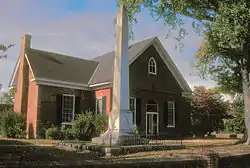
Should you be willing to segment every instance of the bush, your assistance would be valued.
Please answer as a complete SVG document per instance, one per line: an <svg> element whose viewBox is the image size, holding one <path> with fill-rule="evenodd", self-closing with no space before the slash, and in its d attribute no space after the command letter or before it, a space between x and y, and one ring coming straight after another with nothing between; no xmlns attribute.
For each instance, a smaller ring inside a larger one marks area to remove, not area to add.
<svg viewBox="0 0 250 168"><path fill-rule="evenodd" d="M94 117L94 131L93 135L98 136L106 131L108 127L108 116L106 115L97 115L95 116Z"/></svg>
<svg viewBox="0 0 250 168"><path fill-rule="evenodd" d="M47 121L43 121L43 122L38 120L37 125L37 137L38 139L42 139L46 138L46 130L52 127L52 124L51 123Z"/></svg>
<svg viewBox="0 0 250 168"><path fill-rule="evenodd" d="M73 129L71 128L61 128L61 138L65 140L71 140L75 139L75 133Z"/></svg>
<svg viewBox="0 0 250 168"><path fill-rule="evenodd" d="M94 130L94 118L93 114L89 111L88 111L85 113L78 114L77 118L74 122L72 128L75 134L75 138L79 140L89 140L91 137Z"/></svg>
<svg viewBox="0 0 250 168"><path fill-rule="evenodd" d="M52 126L52 127L47 129L45 135L46 135L46 139L50 139L57 140L61 139L61 131L60 127L56 127Z"/></svg>
<svg viewBox="0 0 250 168"><path fill-rule="evenodd" d="M133 127L133 132L135 135L139 135L139 129L135 124Z"/></svg>
<svg viewBox="0 0 250 168"><path fill-rule="evenodd" d="M76 119L73 123L72 127L68 127L64 125L61 128L52 126L52 127L47 129L46 132L46 139L58 139L71 140L75 139L80 140L89 140L94 136L98 136L105 131L106 131L108 123L108 117L105 115L93 115L92 111L88 111L84 113L82 113L77 115Z"/></svg>
<svg viewBox="0 0 250 168"><path fill-rule="evenodd" d="M14 110L3 111L3 116L1 116L0 121L1 134L6 137L9 138L24 138L26 134L26 120L24 116L20 113L16 113L12 111Z"/></svg>
<svg viewBox="0 0 250 168"><path fill-rule="evenodd" d="M192 105L191 118L192 130L195 135L198 136L210 135L211 133L215 131L219 131L223 130L225 126L224 123L224 119L226 119L230 116L227 114L228 110L228 103L224 101L223 100L221 95L213 91L214 90L206 89L205 87L199 86L201 87L196 87L194 88Z"/></svg>

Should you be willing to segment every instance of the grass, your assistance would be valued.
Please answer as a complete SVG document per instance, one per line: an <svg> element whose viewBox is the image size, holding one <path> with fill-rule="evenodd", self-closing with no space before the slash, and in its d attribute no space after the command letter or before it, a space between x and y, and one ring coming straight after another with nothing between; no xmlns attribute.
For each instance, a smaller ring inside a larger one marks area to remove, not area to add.
<svg viewBox="0 0 250 168"><path fill-rule="evenodd" d="M117 160L128 160L155 159L174 159L174 160L196 158L200 156L200 151L206 149L213 150L217 152L222 156L235 154L240 153L246 153L250 151L250 146L244 145L245 144L240 144L236 145L237 139L213 139L209 140L205 139L199 139L194 140L184 140L182 144L186 146L186 149L174 150L156 151L142 152L131 154L121 156L117 157L112 157L112 159ZM171 141L166 141L162 143L171 145Z"/></svg>
<svg viewBox="0 0 250 168"><path fill-rule="evenodd" d="M9 145L32 145L47 146L53 146L58 142L60 141L56 140L52 140L38 139L18 139L4 138L0 138L0 146L1 144L4 145L2 144Z"/></svg>
<svg viewBox="0 0 250 168"><path fill-rule="evenodd" d="M20 140L12 139L0 138L0 162L18 162L24 165L26 164L30 166L39 164L42 165L44 164L45 166L53 164L54 165L79 165L98 159L98 155L95 155L95 153L87 151L78 151L74 149L56 147L54 144L58 141L48 140L26 140L24 139ZM0 166L1 168L1 163Z"/></svg>
<svg viewBox="0 0 250 168"><path fill-rule="evenodd" d="M14 158L20 159L24 162L29 162L29 164L39 164L43 163L50 164L65 165L71 164L78 165L86 163L105 163L126 161L139 161L162 160L160 159L169 160L186 160L199 157L199 154L202 149L212 149L218 152L222 155L229 154L249 152L250 151L250 147L242 144L236 145L237 139L205 139L187 140L183 140L183 145L186 145L186 149L177 150L157 151L142 152L115 157L105 157L101 158L95 153L87 151L80 151L73 149L69 148L57 147L53 146L59 141L49 140L30 140L24 139L20 140L12 139L0 138L0 158L9 158L10 153ZM165 140L167 141L161 141L162 144L168 144L168 145L180 143L179 141ZM18 147L8 146L9 145L19 145Z"/></svg>

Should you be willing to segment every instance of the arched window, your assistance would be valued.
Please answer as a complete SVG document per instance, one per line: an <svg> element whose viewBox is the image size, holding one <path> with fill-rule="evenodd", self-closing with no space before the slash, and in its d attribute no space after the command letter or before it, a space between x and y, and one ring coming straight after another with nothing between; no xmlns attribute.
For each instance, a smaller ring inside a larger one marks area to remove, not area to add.
<svg viewBox="0 0 250 168"><path fill-rule="evenodd" d="M155 59L152 57L149 59L148 66L148 73L151 74L156 75L157 73L157 67Z"/></svg>

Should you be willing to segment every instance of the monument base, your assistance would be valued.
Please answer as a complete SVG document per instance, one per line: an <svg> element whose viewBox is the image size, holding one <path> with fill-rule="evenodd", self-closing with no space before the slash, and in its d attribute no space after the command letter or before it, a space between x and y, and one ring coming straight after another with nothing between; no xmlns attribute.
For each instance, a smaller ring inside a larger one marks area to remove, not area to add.
<svg viewBox="0 0 250 168"><path fill-rule="evenodd" d="M115 131L111 133L112 132L108 131L98 137L92 138L92 144L112 146L118 146L135 145L145 145L149 143L150 142L146 139L140 137L139 135L131 134L125 133L127 134L122 134L118 132L115 132Z"/></svg>

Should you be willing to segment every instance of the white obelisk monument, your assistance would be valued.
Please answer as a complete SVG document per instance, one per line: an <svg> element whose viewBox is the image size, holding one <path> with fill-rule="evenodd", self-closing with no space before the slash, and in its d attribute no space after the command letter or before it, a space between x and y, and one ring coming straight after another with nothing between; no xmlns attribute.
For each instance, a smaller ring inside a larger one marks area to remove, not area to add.
<svg viewBox="0 0 250 168"><path fill-rule="evenodd" d="M116 41L114 63L113 89L112 100L112 109L109 118L109 126L108 131L99 137L92 139L92 143L105 144L110 144L108 143L117 144L121 144L126 141L127 142L132 140L134 136L133 131L132 112L129 111L129 71L128 48L128 18L127 11L124 5L121 5L118 11L116 23Z"/></svg>

